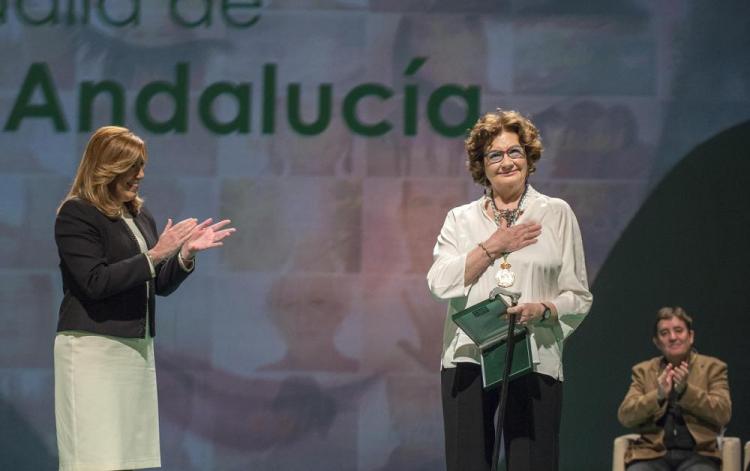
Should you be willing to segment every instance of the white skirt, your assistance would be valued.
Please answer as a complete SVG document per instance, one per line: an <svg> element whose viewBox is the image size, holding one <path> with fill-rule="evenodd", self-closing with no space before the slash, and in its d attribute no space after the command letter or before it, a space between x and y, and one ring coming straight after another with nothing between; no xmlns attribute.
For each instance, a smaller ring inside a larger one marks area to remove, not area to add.
<svg viewBox="0 0 750 471"><path fill-rule="evenodd" d="M56 334L54 350L55 390L55 409L60 470L95 471L152 468L161 466L159 435L157 393L153 338L139 339L120 338L75 331L67 331Z"/></svg>

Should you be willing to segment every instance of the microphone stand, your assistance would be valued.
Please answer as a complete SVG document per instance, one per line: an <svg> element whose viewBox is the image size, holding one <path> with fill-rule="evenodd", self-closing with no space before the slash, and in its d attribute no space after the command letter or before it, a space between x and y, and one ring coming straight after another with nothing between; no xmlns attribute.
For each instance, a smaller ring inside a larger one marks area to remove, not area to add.
<svg viewBox="0 0 750 471"><path fill-rule="evenodd" d="M500 442L502 434L506 409L509 383L514 346L514 330L516 322L516 314L509 314L508 333L506 344L505 366L502 379L500 398L498 410L498 416L496 426L496 432L493 450L491 471L498 471L498 465L500 446ZM511 298L511 306L516 306L520 297L520 293L508 291L499 287L494 289L490 294L491 299L496 298L501 295L505 295Z"/></svg>

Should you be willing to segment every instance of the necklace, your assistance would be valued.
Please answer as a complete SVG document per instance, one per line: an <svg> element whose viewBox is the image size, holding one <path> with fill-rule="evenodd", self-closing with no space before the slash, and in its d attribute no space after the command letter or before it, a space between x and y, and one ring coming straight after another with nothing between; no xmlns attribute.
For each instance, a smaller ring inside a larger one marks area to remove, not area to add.
<svg viewBox="0 0 750 471"><path fill-rule="evenodd" d="M524 212L523 206L528 188L527 183L515 209L498 209L493 196L492 192L489 197L493 213L493 218L495 223L499 228L501 225L501 220L505 220L506 224L506 228L510 228ZM514 284L516 278L515 273L511 270L512 266L507 260L509 252L502 253L502 261L499 269L495 276L496 281L499 287L508 288Z"/></svg>
<svg viewBox="0 0 750 471"><path fill-rule="evenodd" d="M509 209L504 209L500 210L497 207L493 197L491 203L493 214L494 221L497 226L500 226L501 220L503 218L506 222L506 227L510 227L523 212L519 208Z"/></svg>

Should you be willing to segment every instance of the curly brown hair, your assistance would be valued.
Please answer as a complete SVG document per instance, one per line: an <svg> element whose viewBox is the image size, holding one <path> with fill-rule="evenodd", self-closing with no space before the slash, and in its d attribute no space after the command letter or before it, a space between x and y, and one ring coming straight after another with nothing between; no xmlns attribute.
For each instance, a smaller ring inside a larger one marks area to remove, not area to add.
<svg viewBox="0 0 750 471"><path fill-rule="evenodd" d="M514 110L503 110L499 108L494 112L490 112L482 115L470 131L465 143L467 154L467 165L474 181L482 186L489 187L490 183L485 174L484 157L493 140L504 131L516 133L525 152L530 174L536 170L536 163L541 157L543 149L540 133L536 127L530 120Z"/></svg>

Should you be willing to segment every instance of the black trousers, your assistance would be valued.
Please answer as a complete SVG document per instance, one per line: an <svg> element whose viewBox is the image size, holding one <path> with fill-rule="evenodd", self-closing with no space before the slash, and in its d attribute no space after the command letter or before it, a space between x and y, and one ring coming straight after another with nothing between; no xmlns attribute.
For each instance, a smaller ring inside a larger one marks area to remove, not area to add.
<svg viewBox="0 0 750 471"><path fill-rule="evenodd" d="M507 471L557 471L559 464L559 435L562 401L562 383L548 376L534 373L512 380L509 386L508 404L503 430ZM477 364L461 363L455 368L442 369L441 379L447 471L490 471L495 432L495 418L499 401L499 387L485 392L482 387L481 370Z"/></svg>

